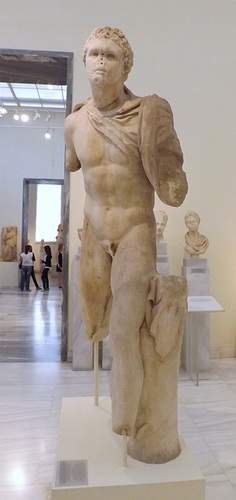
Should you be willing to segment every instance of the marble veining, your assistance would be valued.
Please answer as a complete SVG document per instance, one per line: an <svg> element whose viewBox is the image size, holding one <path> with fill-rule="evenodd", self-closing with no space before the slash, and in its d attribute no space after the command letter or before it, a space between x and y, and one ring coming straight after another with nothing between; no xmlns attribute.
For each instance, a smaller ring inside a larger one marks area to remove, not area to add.
<svg viewBox="0 0 236 500"><path fill-rule="evenodd" d="M62 398L66 397L89 396L93 395L93 371L73 371L71 363L48 360L35 361L28 357L26 362L22 360L1 362L0 381L0 500L50 500L61 405ZM180 370L178 394L179 431L194 455L206 479L206 500L236 500L236 358L211 360L211 369L205 380L197 387L190 381L184 371ZM18 348L26 349L28 335L36 351L38 345L47 345L47 341L52 341L53 334L60 341L60 320L58 316L61 300L61 291L55 287L47 298L39 292L32 291L30 296L20 296L17 290L3 290L0 294L0 345L5 342L6 329L9 342L14 345L15 353L20 359L21 353L17 353ZM100 370L99 375L99 389L101 395L109 395L109 371ZM38 311L33 322L32 316L34 308ZM32 332L32 323L34 323L35 338ZM15 336L19 340L15 344Z"/></svg>

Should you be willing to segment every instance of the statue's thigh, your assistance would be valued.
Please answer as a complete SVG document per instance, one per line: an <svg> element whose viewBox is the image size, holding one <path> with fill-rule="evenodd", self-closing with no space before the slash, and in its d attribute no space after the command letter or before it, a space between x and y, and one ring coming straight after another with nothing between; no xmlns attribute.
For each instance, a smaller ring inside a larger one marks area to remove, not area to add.
<svg viewBox="0 0 236 500"><path fill-rule="evenodd" d="M110 279L111 267L111 257L105 251L93 234L87 231L82 241L82 248L80 261L79 278L79 287L80 301L83 309L87 309L88 316L93 316L94 321L99 323L104 313L104 309L111 295Z"/></svg>
<svg viewBox="0 0 236 500"><path fill-rule="evenodd" d="M150 282L154 272L153 264L150 251L143 252L141 248L132 248L126 247L118 250L113 260L111 278L111 283L113 298L112 314L111 321L117 323L117 318L119 318L119 324L124 329L126 324L128 328L132 328L136 330L140 328L144 319L145 313L147 295L149 290Z"/></svg>

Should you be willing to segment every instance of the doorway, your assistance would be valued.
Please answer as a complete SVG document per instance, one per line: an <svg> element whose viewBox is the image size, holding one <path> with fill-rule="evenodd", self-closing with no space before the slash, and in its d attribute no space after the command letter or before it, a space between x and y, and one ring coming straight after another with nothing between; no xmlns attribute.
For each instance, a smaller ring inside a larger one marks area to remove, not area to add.
<svg viewBox="0 0 236 500"><path fill-rule="evenodd" d="M72 80L73 54L68 52L59 52L5 49L0 49L0 82L6 82L10 85L17 83L40 85L66 85L67 89L65 113L67 115L71 112L72 102ZM64 166L64 195L63 228L63 291L62 310L61 333L61 361L67 361L68 339L68 241L69 219L69 207L70 177ZM34 178L25 178L23 181L23 200L22 217L21 240L23 249L27 239L27 190L31 182L57 182L59 179L40 179L40 171ZM12 107L12 103L8 102L7 99L3 103L5 108ZM18 100L17 104L18 110L22 105ZM44 111L47 104L43 103ZM51 109L48 109L49 114Z"/></svg>

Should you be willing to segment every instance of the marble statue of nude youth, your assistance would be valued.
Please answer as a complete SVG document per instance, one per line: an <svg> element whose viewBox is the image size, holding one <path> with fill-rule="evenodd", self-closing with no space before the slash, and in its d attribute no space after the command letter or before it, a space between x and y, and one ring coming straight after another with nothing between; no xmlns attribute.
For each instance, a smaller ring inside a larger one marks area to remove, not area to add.
<svg viewBox="0 0 236 500"><path fill-rule="evenodd" d="M83 58L91 88L92 97L75 107L74 112L67 117L65 125L66 155L67 169L72 172L82 168L86 195L84 211L84 220L81 243L80 278L79 286L81 310L87 336L92 341L99 341L109 334L113 360L111 379L112 425L114 432L121 434L125 431L128 436L133 436L144 379L143 359L140 350L140 330L145 320L147 296L150 290L150 281L155 276L156 224L153 211L155 190L162 202L178 207L184 200L187 190L186 176L182 169L183 155L174 129L172 113L168 103L156 95L140 98L132 94L124 85L133 63L133 54L129 44L122 32L114 27L96 28L87 41L84 50Z"/></svg>

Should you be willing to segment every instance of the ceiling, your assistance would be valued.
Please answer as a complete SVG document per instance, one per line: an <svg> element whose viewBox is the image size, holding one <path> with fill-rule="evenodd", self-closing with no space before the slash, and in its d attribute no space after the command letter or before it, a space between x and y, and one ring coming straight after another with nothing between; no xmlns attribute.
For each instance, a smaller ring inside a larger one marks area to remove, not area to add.
<svg viewBox="0 0 236 500"><path fill-rule="evenodd" d="M41 55L30 53L20 53L9 51L4 51L0 55L0 104L8 109L31 109L35 110L39 108L50 111L65 111L66 103L67 61L65 57Z"/></svg>
<svg viewBox="0 0 236 500"><path fill-rule="evenodd" d="M7 108L16 109L34 109L39 108L47 110L65 110L66 106L66 95L67 89L66 85L36 84L15 83L5 82L0 82L0 104Z"/></svg>

